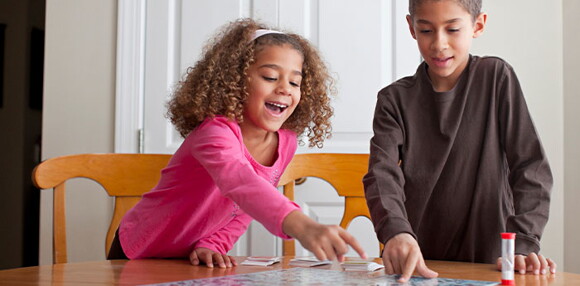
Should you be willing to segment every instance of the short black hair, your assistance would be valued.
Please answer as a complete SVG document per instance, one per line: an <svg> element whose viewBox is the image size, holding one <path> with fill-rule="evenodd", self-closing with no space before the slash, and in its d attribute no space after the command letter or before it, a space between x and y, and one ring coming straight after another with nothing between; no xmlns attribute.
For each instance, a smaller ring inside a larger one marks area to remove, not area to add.
<svg viewBox="0 0 580 286"><path fill-rule="evenodd" d="M462 7L472 16L472 20L475 21L475 20L481 12L482 2L482 0L452 0L455 1ZM409 0L409 14L413 17L416 11L416 8L423 3L427 1L442 1L440 0Z"/></svg>

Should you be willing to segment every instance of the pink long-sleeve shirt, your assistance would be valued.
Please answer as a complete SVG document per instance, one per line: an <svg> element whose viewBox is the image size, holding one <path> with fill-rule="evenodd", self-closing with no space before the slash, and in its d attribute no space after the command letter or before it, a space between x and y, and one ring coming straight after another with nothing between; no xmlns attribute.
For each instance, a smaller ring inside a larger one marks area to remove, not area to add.
<svg viewBox="0 0 580 286"><path fill-rule="evenodd" d="M162 172L161 178L156 187L144 195L141 201L124 216L119 229L119 237L124 253L131 259L145 258L188 257L194 248L204 247L225 255L237 240L245 231L253 217L261 223L272 233L283 238L290 238L282 230L283 219L291 212L300 209L298 205L289 200L276 189L279 178L292 158L297 146L296 134L291 131L282 129L277 132L279 140L276 162L271 166L263 166L254 160L244 145L241 130L238 124L223 117L217 117L207 120L190 133Z"/></svg>

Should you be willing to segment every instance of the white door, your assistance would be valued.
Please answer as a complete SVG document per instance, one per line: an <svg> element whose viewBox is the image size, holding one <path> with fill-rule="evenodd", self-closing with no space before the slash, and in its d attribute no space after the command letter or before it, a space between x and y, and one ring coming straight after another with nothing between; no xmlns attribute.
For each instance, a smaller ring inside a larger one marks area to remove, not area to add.
<svg viewBox="0 0 580 286"><path fill-rule="evenodd" d="M406 28L407 1L383 0L223 0L148 0L144 4L134 0L125 0L125 8L120 4L120 29L126 28L118 33L137 33L141 36L129 44L120 38L119 56L128 55L138 58L134 63L119 67L118 110L117 130L124 130L129 132L117 132L117 151L122 152L138 151L135 143L137 130L142 130L141 152L150 153L173 153L181 142L180 136L165 118L165 105L172 88L188 67L197 60L206 39L214 33L219 26L240 17L250 17L276 27L291 30L304 36L317 46L337 80L338 96L334 102L333 138L326 142L323 149L299 148L298 153L313 152L368 153L368 146L372 131L372 118L378 90L400 77L413 74L421 59L416 46ZM343 202L326 183L316 179L309 179L305 184L297 187L296 200L307 214L321 223L338 224L342 215ZM254 222L247 234L242 237L230 254L235 255L280 255L281 242L265 231L261 225ZM362 244L369 255L378 256L378 244L370 220L360 218L355 220L349 229ZM298 244L297 255L309 255Z"/></svg>

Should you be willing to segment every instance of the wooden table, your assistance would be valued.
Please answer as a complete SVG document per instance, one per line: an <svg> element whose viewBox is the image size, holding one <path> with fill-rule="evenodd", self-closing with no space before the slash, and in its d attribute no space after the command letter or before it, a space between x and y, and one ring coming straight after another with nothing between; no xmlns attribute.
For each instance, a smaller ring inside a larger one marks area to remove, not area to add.
<svg viewBox="0 0 580 286"><path fill-rule="evenodd" d="M191 266L187 260L118 260L60 264L4 270L0 271L0 285L109 285L113 284L122 285L148 284L204 278L290 268L288 264L290 257L284 257L282 262L269 267L253 266L238 266L233 268L223 269L217 268L211 269L204 266ZM438 272L440 277L474 280L500 281L501 273L495 270L495 265L440 261L428 261L427 263L430 268ZM580 285L580 274L559 272L554 275L522 275L516 274L516 286L530 285ZM336 263L332 265L315 267L319 269L327 269L340 270L340 266ZM237 262L243 261L245 257L236 257ZM376 275L381 275L383 271L379 270ZM375 262L381 262L377 258Z"/></svg>

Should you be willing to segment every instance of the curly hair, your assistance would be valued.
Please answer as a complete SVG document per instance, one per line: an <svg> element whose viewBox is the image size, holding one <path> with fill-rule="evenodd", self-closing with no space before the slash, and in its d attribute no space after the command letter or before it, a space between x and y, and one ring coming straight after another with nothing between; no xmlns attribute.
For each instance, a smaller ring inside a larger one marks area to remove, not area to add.
<svg viewBox="0 0 580 286"><path fill-rule="evenodd" d="M252 36L257 29L270 29L264 25L250 19L239 19L223 27L205 46L200 60L193 66L188 68L183 80L179 82L173 95L167 104L167 116L181 135L185 137L208 117L224 116L239 123L243 122L244 103L248 96L247 85L248 79L247 70L255 61L255 55L263 48L270 45L289 45L300 53L304 57L301 87L301 99L293 113L283 124L282 128L291 130L300 135L308 136L309 147L317 146L321 148L324 140L330 137L332 129L330 119L333 114L330 95L335 93L334 82L318 52L307 40L296 34L291 33L277 34L266 34L252 41Z"/></svg>

